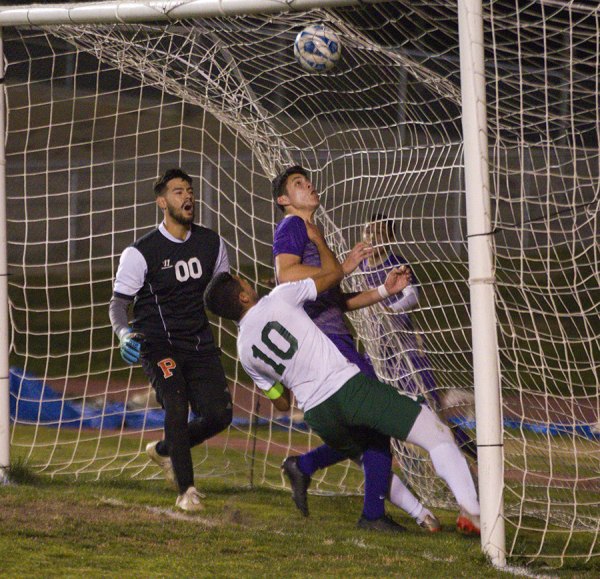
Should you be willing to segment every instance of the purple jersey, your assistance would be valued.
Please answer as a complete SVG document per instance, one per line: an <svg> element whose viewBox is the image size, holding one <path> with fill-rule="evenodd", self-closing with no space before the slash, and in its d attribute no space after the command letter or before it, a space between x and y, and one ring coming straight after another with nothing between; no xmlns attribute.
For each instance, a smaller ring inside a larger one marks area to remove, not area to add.
<svg viewBox="0 0 600 579"><path fill-rule="evenodd" d="M273 247L273 257L282 254L292 254L301 258L301 263L319 268L321 264L317 246L309 240L304 221L299 216L288 216L281 221L275 229ZM309 316L325 335L339 334L351 334L345 324L341 305L343 301L341 290L336 287L319 294L315 302L306 302L304 308Z"/></svg>

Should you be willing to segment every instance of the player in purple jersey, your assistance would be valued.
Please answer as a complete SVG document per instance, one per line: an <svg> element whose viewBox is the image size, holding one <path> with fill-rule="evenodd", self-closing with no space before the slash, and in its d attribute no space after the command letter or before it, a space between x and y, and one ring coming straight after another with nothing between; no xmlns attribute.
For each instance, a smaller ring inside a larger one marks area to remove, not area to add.
<svg viewBox="0 0 600 579"><path fill-rule="evenodd" d="M273 251L277 281L281 283L301 280L314 275L321 269L321 259L318 247L310 238L309 232L313 222L313 217L320 204L320 200L306 170L299 166L293 166L280 174L273 182L273 195L276 203L285 216L275 229ZM387 495L392 502L412 515L420 526L430 531L437 531L440 527L439 523L431 513L421 505L396 476L390 478L392 460L389 438L373 433L373 446L362 455L362 463L365 475L365 491L362 521L365 528L372 522L372 529L385 529L385 514L384 499ZM317 326L336 346L347 359L358 366L364 374L376 378L371 362L357 350L351 333L344 320L344 312L372 305L381 301L389 295L385 282L376 289L357 293L344 294L338 285L319 294L315 301L306 303L304 309ZM324 445L306 454L287 458L282 467L291 481L294 501L304 515L309 515L306 493L312 474L318 470L329 466L347 458L328 446ZM363 259L368 258L372 251L367 243L359 243L354 247L341 266L345 274L355 270Z"/></svg>
<svg viewBox="0 0 600 579"><path fill-rule="evenodd" d="M390 313L386 318L395 333L391 333L383 325L377 338L381 356L385 361L386 378L398 381L404 391L413 394L422 394L435 411L443 411L445 404L437 389L431 365L424 349L425 345L422 336L416 331L409 312L417 306L419 301L419 287L417 278L412 270L412 282L399 294L387 298L381 302ZM394 223L386 214L375 214L364 228L363 242L371 246L373 251L359 266L364 275L367 286L376 287L380 285L390 270L409 263L390 248L396 243ZM461 449L474 459L477 457L476 448L470 436L458 426L453 426L453 433ZM402 350L398 353L398 344Z"/></svg>
<svg viewBox="0 0 600 579"><path fill-rule="evenodd" d="M413 271L411 284L398 295L389 297L382 301L382 305L393 314L386 317L395 333L392 335L383 328L377 337L382 357L386 362L386 369L392 379L397 379L401 382L403 390L412 394L425 394L431 397L438 406L440 401L430 363L423 348L424 344L421 336L414 328L409 312L418 305L419 297L418 282ZM394 222L382 213L372 216L370 223L365 226L363 237L364 242L372 246L373 252L360 265L360 269L365 275L365 280L368 287L378 287L390 270L408 263L403 257L393 252L390 247L395 241ZM402 349L402 353L397 353L398 341Z"/></svg>

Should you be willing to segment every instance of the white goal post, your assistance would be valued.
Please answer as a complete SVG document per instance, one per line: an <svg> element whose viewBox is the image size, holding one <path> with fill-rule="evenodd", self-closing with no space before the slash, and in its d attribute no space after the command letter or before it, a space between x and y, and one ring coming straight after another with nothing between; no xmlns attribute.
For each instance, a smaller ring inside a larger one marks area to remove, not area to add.
<svg viewBox="0 0 600 579"><path fill-rule="evenodd" d="M375 2L336 0L186 0L37 5L0 7L4 59L0 63L0 145L0 304L0 335L11 347L0 355L0 475L9 470L9 450L48 475L158 477L143 454L144 440L160 431L142 374L123 366L116 353L106 309L118 257L125 246L156 225L157 214L148 193L152 179L167 166L182 165L194 177L201 222L219 232L227 243L233 266L266 291L272 276L272 230L279 218L269 193L269 180L285 165L298 162L309 168L322 195L321 225L341 258L374 221L391 225L393 249L410 263L418 281L418 304L401 320L380 306L350 315L356 336L383 381L420 392L444 417L467 448L476 433L483 550L498 567L510 559L565 565L572 559L587 561L600 556L599 439L600 250L598 228L600 177L599 8L568 1L395 0ZM253 390L235 358L233 325L215 322L239 418L223 444L251 462L251 482L281 487L279 458L319 444L297 415L279 416ZM342 60L330 73L304 72L294 61L292 46L297 31L314 22L326 22L341 38ZM426 503L451 509L449 494L432 478L430 464L406 444L396 447L401 473ZM358 492L350 466L315 477L316 492ZM358 269L344 282L353 288L369 287L369 275ZM213 469L213 450L207 445L200 463ZM227 466L206 476L240 477Z"/></svg>

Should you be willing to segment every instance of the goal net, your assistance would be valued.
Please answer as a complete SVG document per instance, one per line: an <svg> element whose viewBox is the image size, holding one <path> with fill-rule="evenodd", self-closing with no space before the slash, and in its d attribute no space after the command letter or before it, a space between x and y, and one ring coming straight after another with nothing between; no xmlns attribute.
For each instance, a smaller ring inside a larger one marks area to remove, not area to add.
<svg viewBox="0 0 600 579"><path fill-rule="evenodd" d="M118 258L125 247L157 225L159 219L150 185L165 168L181 166L194 177L200 221L225 239L233 267L267 292L273 279L272 238L279 216L271 198L270 179L290 162L306 166L323 198L319 219L340 259L366 234L384 259L391 252L412 265L418 301L401 314L380 305L351 315L352 327L382 380L424 397L448 422L467 456L473 453L474 430L472 340L478 340L470 316L457 11L453 2L405 0L298 12L260 14L152 23L4 28L7 106L7 194L11 359L11 454L50 476L160 478L144 453L145 443L160 436L163 419L141 370L122 363L107 316ZM569 559L599 556L600 511L599 270L599 16L598 8L560 0L497 0L486 4L484 18L496 304L505 448L505 513L508 555L563 564ZM234 423L227 433L195 450L196 476L283 488L279 465L284 457L321 444L304 426L298 410L280 416L255 390L235 358L235 326L213 320L235 402ZM329 73L307 73L293 57L293 40L301 28L322 21L338 33L343 46L342 61ZM396 444L397 470L428 506L454 508L450 497L424 457L408 446ZM361 492L361 476L355 467L346 464L315 475L316 492ZM345 279L348 290L372 287L379 266L368 265Z"/></svg>

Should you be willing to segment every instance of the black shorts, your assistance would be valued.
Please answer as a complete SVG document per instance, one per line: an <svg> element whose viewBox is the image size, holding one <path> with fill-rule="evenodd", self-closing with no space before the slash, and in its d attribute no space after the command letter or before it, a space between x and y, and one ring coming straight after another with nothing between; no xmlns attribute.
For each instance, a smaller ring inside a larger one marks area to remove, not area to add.
<svg viewBox="0 0 600 579"><path fill-rule="evenodd" d="M149 379L155 391L158 402L164 407L163 399L167 389L181 389L185 392L193 412L199 417L202 413L204 408L216 404L226 406L231 403L231 397L218 350L206 353L174 351L167 348L158 351L154 350L146 353L142 356L142 367Z"/></svg>

